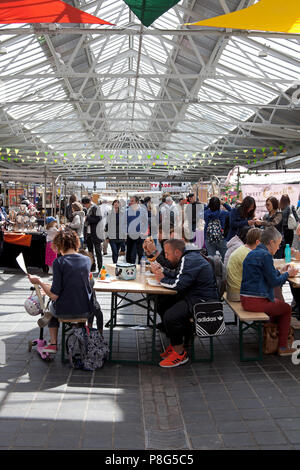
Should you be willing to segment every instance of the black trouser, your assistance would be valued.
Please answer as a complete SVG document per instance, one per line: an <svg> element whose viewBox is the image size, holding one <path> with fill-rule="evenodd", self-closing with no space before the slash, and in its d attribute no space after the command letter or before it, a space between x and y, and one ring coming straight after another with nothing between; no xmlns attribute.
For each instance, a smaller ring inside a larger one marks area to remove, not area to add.
<svg viewBox="0 0 300 470"><path fill-rule="evenodd" d="M287 244L289 244L291 248L292 247L294 235L294 231L289 229L285 229L283 233L284 235L285 246Z"/></svg>
<svg viewBox="0 0 300 470"><path fill-rule="evenodd" d="M124 247L124 241L122 240L109 240L112 252L112 257L113 263L117 263L120 249L121 249L122 252L122 247Z"/></svg>
<svg viewBox="0 0 300 470"><path fill-rule="evenodd" d="M299 320L300 320L300 288L294 288L290 282L290 284L291 292L293 296L296 303L296 315Z"/></svg>
<svg viewBox="0 0 300 470"><path fill-rule="evenodd" d="M143 239L139 237L140 238L134 239L130 238L130 236L127 236L127 243L126 258L126 262L128 263L135 264L136 260L136 256L138 253L138 263L140 263L140 261L143 255Z"/></svg>
<svg viewBox="0 0 300 470"><path fill-rule="evenodd" d="M102 240L93 238L92 237L89 233L87 236L86 242L87 240L87 245L88 251L94 255L94 247L95 249L96 257L99 271L101 270L103 261L102 254L101 246Z"/></svg>
<svg viewBox="0 0 300 470"><path fill-rule="evenodd" d="M170 340L172 346L183 344L185 337L185 343L190 337L193 326L190 320L193 316L190 309L189 305L186 300L179 295L170 296L164 295L162 296L158 296L158 312L162 319L166 333Z"/></svg>
<svg viewBox="0 0 300 470"><path fill-rule="evenodd" d="M93 293L93 312L89 315L88 319L88 323L89 325L93 325L94 316L95 318L96 316L97 329L100 331L104 330L103 329L103 314L99 303L97 300L96 295L94 290Z"/></svg>

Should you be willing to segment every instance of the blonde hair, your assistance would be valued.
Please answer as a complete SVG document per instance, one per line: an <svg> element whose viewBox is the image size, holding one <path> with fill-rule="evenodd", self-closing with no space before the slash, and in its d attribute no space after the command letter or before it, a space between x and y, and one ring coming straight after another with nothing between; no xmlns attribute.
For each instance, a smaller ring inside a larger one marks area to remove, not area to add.
<svg viewBox="0 0 300 470"><path fill-rule="evenodd" d="M55 220L53 221L49 222L51 223L46 224L46 230L48 230L56 224L57 224L57 221Z"/></svg>

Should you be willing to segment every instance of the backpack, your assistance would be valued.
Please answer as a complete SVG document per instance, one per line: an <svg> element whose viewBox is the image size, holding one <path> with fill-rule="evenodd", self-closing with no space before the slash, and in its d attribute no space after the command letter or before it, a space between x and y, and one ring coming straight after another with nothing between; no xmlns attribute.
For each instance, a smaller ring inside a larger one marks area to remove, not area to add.
<svg viewBox="0 0 300 470"><path fill-rule="evenodd" d="M298 223L297 219L296 221L297 214L293 206L291 206L288 218L288 229L291 230L296 230ZM294 216L296 215L296 217ZM294 214L295 212L295 215Z"/></svg>
<svg viewBox="0 0 300 470"><path fill-rule="evenodd" d="M76 369L81 369L91 371L103 367L105 361L108 357L109 349L107 344L97 329L91 328L90 329L86 327L73 327L71 332L66 341L66 350L71 366Z"/></svg>
<svg viewBox="0 0 300 470"><path fill-rule="evenodd" d="M202 252L201 254L205 260L209 262L212 267L217 286L219 297L221 299L226 289L226 268L223 263L220 257L216 255L214 256L205 256Z"/></svg>
<svg viewBox="0 0 300 470"><path fill-rule="evenodd" d="M221 301L210 302L204 301L197 304L195 304L193 308L194 320L196 331L196 335L202 337L209 337L218 336L224 334L226 330L223 313L223 305Z"/></svg>
<svg viewBox="0 0 300 470"><path fill-rule="evenodd" d="M223 231L220 220L218 219L214 219L210 221L209 221L207 226L206 235L206 239L207 239L209 243L216 243L220 242L223 238Z"/></svg>

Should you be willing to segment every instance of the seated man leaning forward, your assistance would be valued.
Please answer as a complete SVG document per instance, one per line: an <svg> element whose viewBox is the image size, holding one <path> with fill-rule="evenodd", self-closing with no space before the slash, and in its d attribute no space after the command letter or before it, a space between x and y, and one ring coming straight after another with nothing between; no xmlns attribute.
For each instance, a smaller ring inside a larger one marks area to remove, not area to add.
<svg viewBox="0 0 300 470"><path fill-rule="evenodd" d="M253 228L248 230L246 237L246 244L241 246L234 251L230 256L228 261L226 273L226 279L227 283L226 287L227 295L227 299L230 301L240 302L240 289L242 280L243 266L243 262L244 260L251 250L255 249L260 242L262 230L258 228Z"/></svg>
<svg viewBox="0 0 300 470"><path fill-rule="evenodd" d="M38 320L39 327L43 327L48 324L50 336L50 343L44 348L43 352L53 353L57 353L57 345L58 329L59 325L58 318L66 319L71 318L88 318L93 309L92 296L92 290L89 283L90 261L89 257L79 254L80 241L77 234L72 230L68 229L58 232L52 243L56 251L62 255L53 262L53 280L52 285L43 282L40 278L28 275L30 283L39 285L54 303L50 305L51 314L47 313Z"/></svg>
<svg viewBox="0 0 300 470"><path fill-rule="evenodd" d="M293 277L297 274L298 270L288 265L282 268L281 272L275 269L273 261L273 256L277 251L282 239L280 232L274 227L269 227L264 230L261 236L261 242L254 250L250 251L243 263L243 274L240 294L241 302L243 307L246 311L259 312L264 312L269 315L271 321L278 324L279 335L278 356L287 356L292 355L295 350L288 345L288 337L291 318L291 306L283 301L276 298L274 300L274 287L281 286L287 281L289 277Z"/></svg>
<svg viewBox="0 0 300 470"><path fill-rule="evenodd" d="M190 320L193 316L193 306L201 301L218 300L218 295L216 283L211 265L202 256L199 251L186 251L185 246L185 242L181 239L167 240L164 244L165 255L167 259L173 266L176 271L173 272L158 265L154 265L154 272L156 280L159 281L161 286L172 289L177 290L177 295L172 296L168 296L168 305L162 317L166 333L169 338L171 343L161 356L163 360L158 364L162 367L168 368L180 366L188 361L187 353L184 348L183 339L190 330Z"/></svg>

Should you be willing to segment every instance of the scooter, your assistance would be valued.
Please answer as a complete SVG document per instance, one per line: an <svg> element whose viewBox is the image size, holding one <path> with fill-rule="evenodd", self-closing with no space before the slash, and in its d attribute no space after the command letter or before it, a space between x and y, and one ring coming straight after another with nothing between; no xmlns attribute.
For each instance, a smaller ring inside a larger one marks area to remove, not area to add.
<svg viewBox="0 0 300 470"><path fill-rule="evenodd" d="M44 347L47 345L47 341L43 339L43 328L40 328L40 334L38 339L30 340L28 343L28 351L31 352L33 347L36 347L36 350L39 355L43 360L47 361L51 361L54 359L54 355L50 353L46 352L43 352ZM42 309L43 311L42 315L44 314L45 308L44 301L39 287L37 286L36 286L31 288L31 290L36 290L37 295Z"/></svg>

